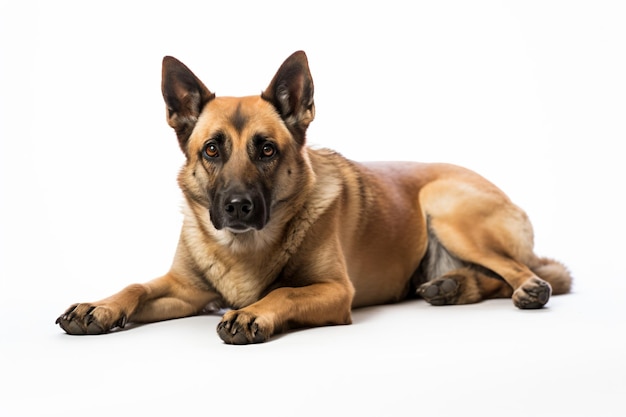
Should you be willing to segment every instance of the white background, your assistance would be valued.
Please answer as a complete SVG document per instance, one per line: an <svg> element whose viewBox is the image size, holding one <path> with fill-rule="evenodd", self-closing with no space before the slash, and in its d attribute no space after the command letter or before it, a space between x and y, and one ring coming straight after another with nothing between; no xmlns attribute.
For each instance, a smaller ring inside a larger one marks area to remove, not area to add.
<svg viewBox="0 0 626 417"><path fill-rule="evenodd" d="M347 2L243 1L97 2L37 1L1 2L0 7L0 341L0 416L139 415L467 415L624 416L626 391L624 250L626 101L626 7L621 1L423 1ZM356 311L353 325L293 332L262 345L235 347L222 344L215 332L219 316L204 316L149 325L100 337L69 337L53 324L57 316L73 302L94 300L168 271L182 219L175 177L183 161L173 131L166 125L160 87L161 58L171 54L184 62L218 95L260 94L288 54L300 49L306 50L315 82L317 117L309 131L309 144L334 148L351 159L443 161L465 165L488 177L529 213L535 227L537 253L561 259L572 269L576 283L572 295L553 298L543 311L518 312L507 299L470 306L436 308L419 301Z"/></svg>

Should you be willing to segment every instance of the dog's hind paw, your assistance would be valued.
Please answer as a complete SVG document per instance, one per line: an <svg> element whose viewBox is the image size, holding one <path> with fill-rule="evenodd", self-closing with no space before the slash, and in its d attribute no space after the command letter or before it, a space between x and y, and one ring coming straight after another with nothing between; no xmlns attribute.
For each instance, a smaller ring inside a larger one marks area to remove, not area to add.
<svg viewBox="0 0 626 417"><path fill-rule="evenodd" d="M543 307L548 301L551 295L552 291L551 287L549 283L536 277L527 280L527 281L514 291L512 298L515 306L521 309L537 309Z"/></svg>
<svg viewBox="0 0 626 417"><path fill-rule="evenodd" d="M422 284L416 292L429 303L435 306L456 304L459 290L459 284L455 279L449 278L441 278Z"/></svg>

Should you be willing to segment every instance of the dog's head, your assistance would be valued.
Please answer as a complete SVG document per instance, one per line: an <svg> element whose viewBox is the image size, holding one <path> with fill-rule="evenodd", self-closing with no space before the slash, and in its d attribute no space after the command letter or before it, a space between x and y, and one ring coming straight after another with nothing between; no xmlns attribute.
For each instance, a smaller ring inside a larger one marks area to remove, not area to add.
<svg viewBox="0 0 626 417"><path fill-rule="evenodd" d="M282 65L267 88L260 96L238 97L216 97L184 64L172 57L163 58L162 91L166 105L168 124L175 130L179 144L186 157L186 162L179 175L179 183L189 202L208 211L212 225L216 230L236 236L264 229L273 217L285 212L288 206L295 203L298 195L312 180L312 173L305 147L306 129L314 117L313 85L305 52L299 51L290 56Z"/></svg>

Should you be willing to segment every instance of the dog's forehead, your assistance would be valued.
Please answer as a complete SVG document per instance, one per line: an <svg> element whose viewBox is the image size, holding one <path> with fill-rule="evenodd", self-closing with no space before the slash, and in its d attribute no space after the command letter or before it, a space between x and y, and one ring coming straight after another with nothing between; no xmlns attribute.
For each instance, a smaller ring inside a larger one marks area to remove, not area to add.
<svg viewBox="0 0 626 417"><path fill-rule="evenodd" d="M192 135L192 140L199 146L212 136L219 132L234 140L239 139L243 142L259 134L273 138L279 141L288 139L289 135L288 130L273 105L259 96L249 96L245 97L216 97L207 104L202 112Z"/></svg>
<svg viewBox="0 0 626 417"><path fill-rule="evenodd" d="M204 111L212 121L223 125L229 125L240 133L247 127L253 124L265 125L274 123L279 118L278 114L270 103L258 96L250 96L246 97L217 97L206 105Z"/></svg>

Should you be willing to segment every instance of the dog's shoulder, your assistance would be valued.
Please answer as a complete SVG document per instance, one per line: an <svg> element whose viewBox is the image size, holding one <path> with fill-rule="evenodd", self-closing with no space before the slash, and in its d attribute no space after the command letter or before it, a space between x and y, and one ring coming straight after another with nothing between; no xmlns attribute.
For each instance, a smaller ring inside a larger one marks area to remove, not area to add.
<svg viewBox="0 0 626 417"><path fill-rule="evenodd" d="M313 206L322 209L326 209L333 201L337 199L344 190L348 179L356 175L356 172L352 162L347 159L337 152L326 148L307 148L308 153L315 179L315 184L309 198L309 206Z"/></svg>

